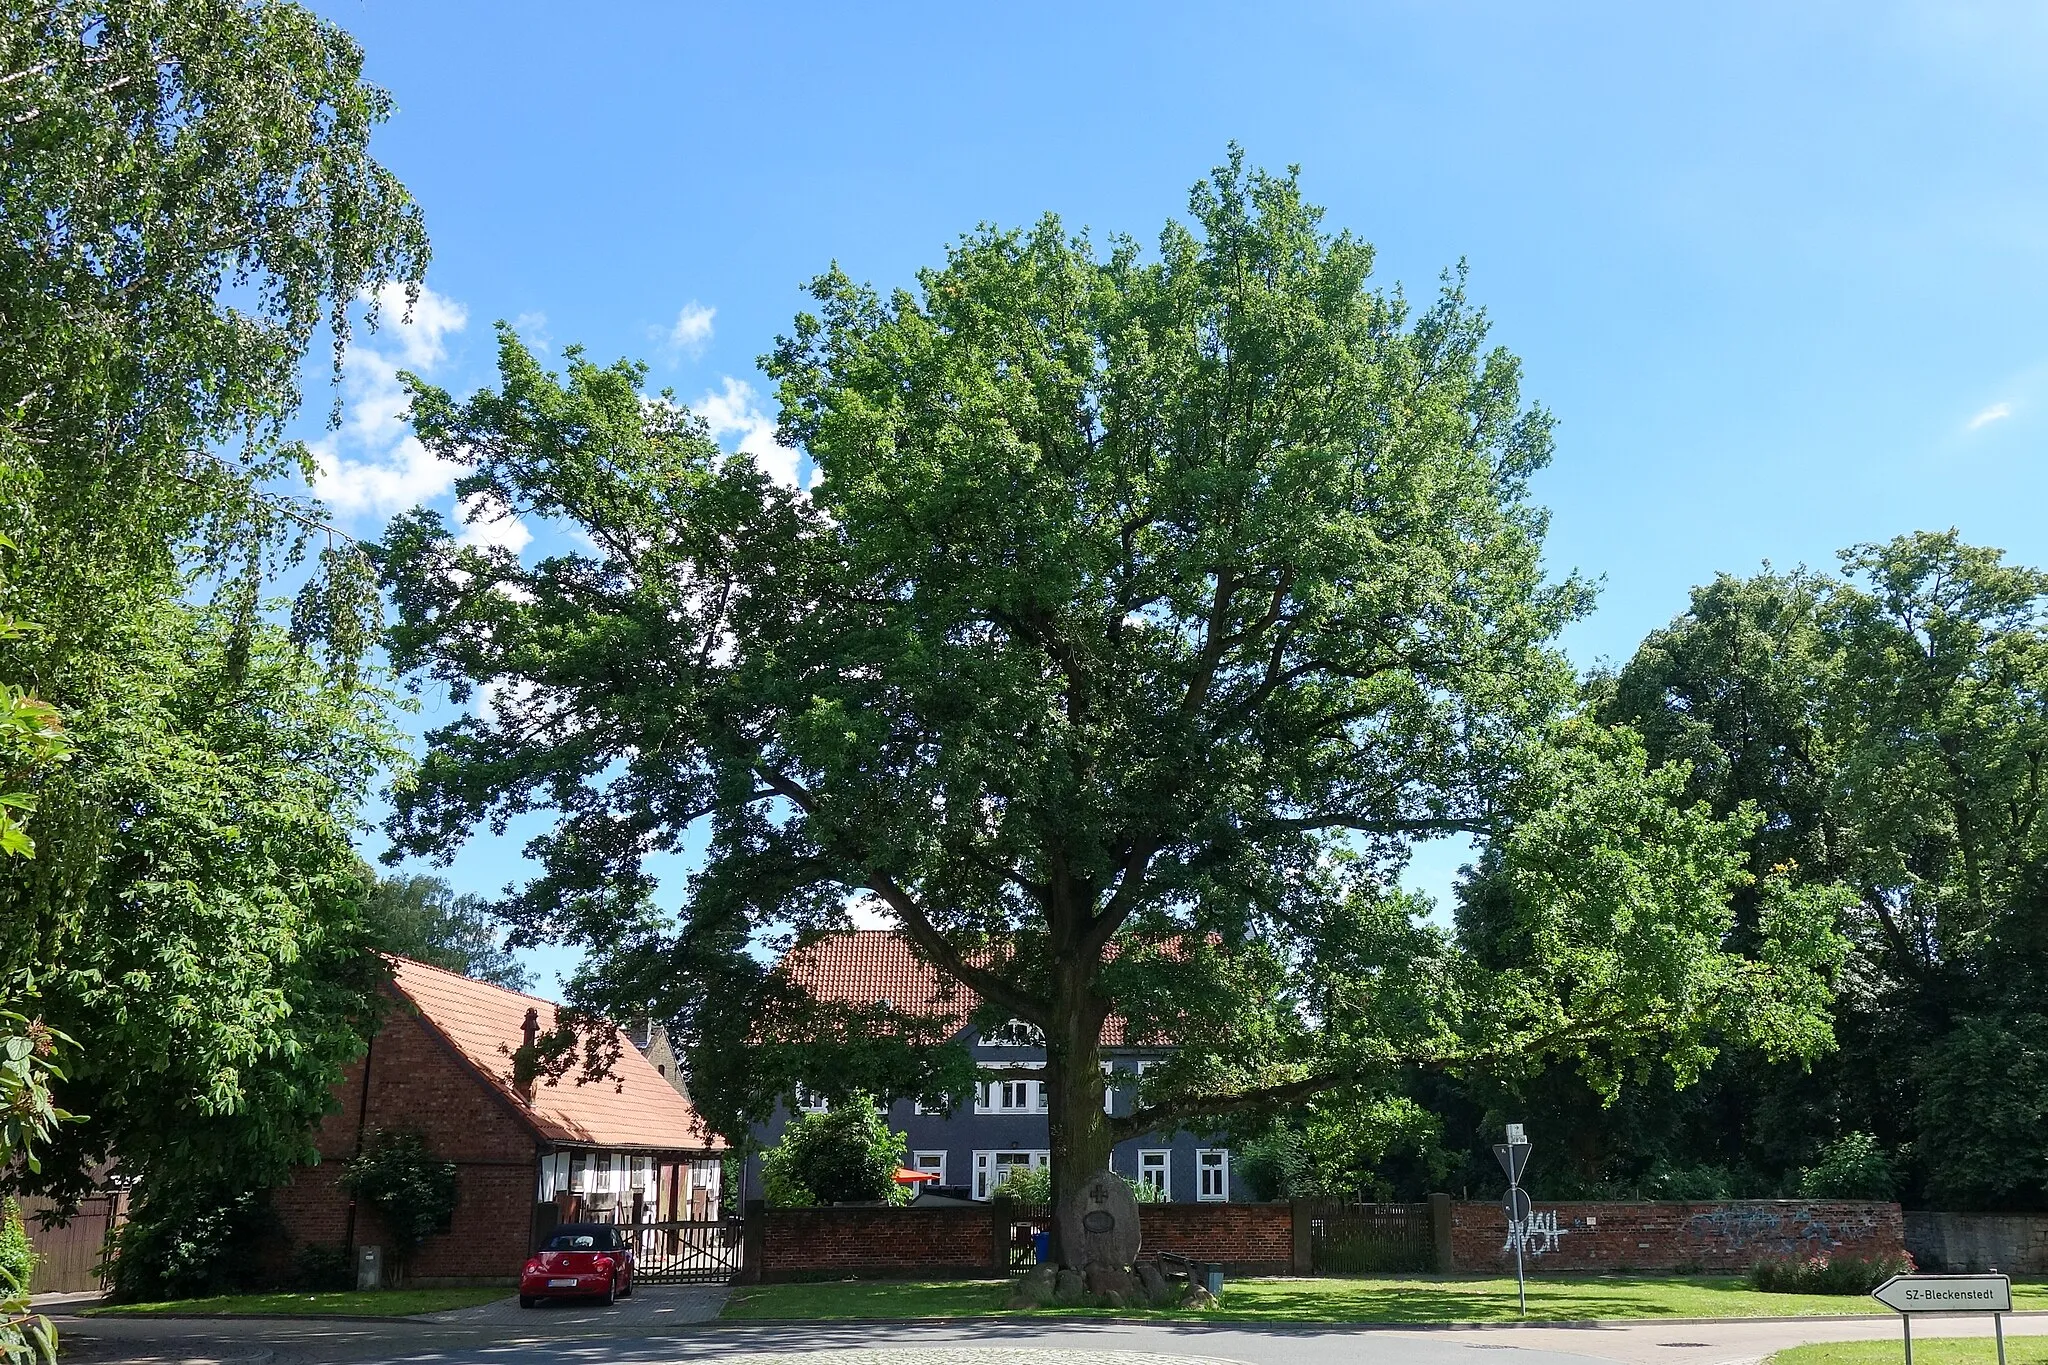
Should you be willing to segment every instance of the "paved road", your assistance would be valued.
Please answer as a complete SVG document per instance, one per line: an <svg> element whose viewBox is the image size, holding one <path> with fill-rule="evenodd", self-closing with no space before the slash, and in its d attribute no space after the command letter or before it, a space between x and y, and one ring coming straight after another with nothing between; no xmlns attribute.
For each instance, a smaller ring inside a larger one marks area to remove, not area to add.
<svg viewBox="0 0 2048 1365"><path fill-rule="evenodd" d="M80 1360L96 1362L222 1361L253 1365L309 1365L313 1362L414 1362L426 1365L685 1365L716 1359L722 1365L1169 1365L1168 1361L1252 1365L1746 1365L1784 1346L1822 1340L1897 1339L1896 1319L1615 1323L1592 1327L1509 1327L1418 1329L995 1319L945 1324L782 1324L677 1326L679 1320L705 1312L705 1290L650 1286L641 1291L633 1320L599 1310L560 1309L523 1315L491 1305L426 1321L74 1320L59 1323ZM1916 1336L1989 1334L1986 1319L1948 1318L1917 1322ZM2048 1314L2009 1316L2007 1334L2048 1334Z"/></svg>

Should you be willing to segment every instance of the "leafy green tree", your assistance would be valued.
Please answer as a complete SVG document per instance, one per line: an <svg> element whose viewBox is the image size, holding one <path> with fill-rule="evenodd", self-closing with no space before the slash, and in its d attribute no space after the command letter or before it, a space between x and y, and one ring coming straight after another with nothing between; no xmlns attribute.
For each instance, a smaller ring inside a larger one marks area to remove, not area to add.
<svg viewBox="0 0 2048 1365"><path fill-rule="evenodd" d="M484 899L473 895L456 895L444 878L426 875L402 875L377 879L369 894L365 911L373 938L381 949L519 991L531 989L531 976L504 946L503 933Z"/></svg>
<svg viewBox="0 0 2048 1365"><path fill-rule="evenodd" d="M362 912L367 880L350 838L368 782L399 753L374 693L336 681L274 626L241 630L219 610L167 602L113 639L134 670L73 714L74 760L47 782L38 827L45 849L0 883L0 920L8 969L38 974L44 1017L78 1042L55 1091L65 1107L90 1117L55 1134L36 1184L62 1195L80 1191L88 1171L112 1157L135 1179L201 1187L218 1175L253 1186L274 1180L309 1152L308 1132L330 1104L329 1089L372 1027L379 970Z"/></svg>
<svg viewBox="0 0 2048 1365"><path fill-rule="evenodd" d="M456 1164L433 1155L422 1133L411 1128L375 1132L363 1152L348 1163L340 1179L341 1187L374 1209L391 1239L394 1278L402 1283L412 1258L431 1236L448 1233L459 1197Z"/></svg>
<svg viewBox="0 0 2048 1365"><path fill-rule="evenodd" d="M1737 1056L1716 1077L1723 1111L1696 1125L1714 1149L1749 1151L1788 1188L1854 1132L1902 1155L1897 1175L1907 1196L1980 1207L2048 1206L2048 1149L2029 1139L2039 1105L2029 1087L2033 1011L2048 953L2048 835L2041 816L2048 723L2048 574L2006 564L1998 551L1965 545L1954 531L1911 535L1845 551L1841 578L1804 573L1721 580L1694 593L1690 611L1648 640L1602 700L1602 716L1637 727L1657 758L1690 760L1698 793L1725 813L1750 800L1765 817L1749 848L1751 868L1779 868L1792 884L1846 886L1838 923L1853 948L1836 1009L1841 1050L1806 1076Z"/></svg>
<svg viewBox="0 0 2048 1365"><path fill-rule="evenodd" d="M964 1054L930 1047L891 1005L822 1011L761 964L752 945L845 927L853 897L892 918L925 961L984 1001L983 1024L1021 1020L1044 1033L1054 1182L1085 1180L1120 1139L1507 1051L1590 1059L1600 1074L1667 1054L1689 1074L1711 1026L1790 1053L1825 1045L1816 1010L1834 943L1808 901L1775 895L1769 955L1735 961L1720 946L1749 820L1676 805L1685 777L1647 771L1639 744L1553 727L1575 690L1551 637L1588 602L1580 582L1546 583L1529 480L1550 458L1550 427L1454 279L1425 310L1370 285L1370 247L1325 229L1293 179L1248 172L1234 157L1161 235L1156 260L1121 238L1102 252L1049 217L1029 232L980 231L907 290L884 297L832 272L767 364L780 383L783 433L819 472L807 494L772 483L749 458L724 456L686 410L642 395L643 370L570 358L559 378L502 334L499 389L462 402L420 385L413 418L427 448L468 468L459 488L577 528L594 548L525 566L506 553L463 548L428 511L395 522L381 552L399 613L392 659L492 706L439 731L391 826L405 850L444 854L478 823L549 806L561 822L531 847L545 870L506 907L528 936L574 938L593 952L581 999L663 1018L691 1052L694 1095L732 1132L801 1082L835 1095L965 1093ZM1412 839L1457 830L1499 839L1531 920L1514 972L1485 972L1387 886ZM1182 1045L1126 1116L1104 1115L1099 1047L1109 1017ZM701 821L710 850L673 920L657 904L644 857L677 848ZM1561 802L1590 823L1575 829L1544 813Z"/></svg>
<svg viewBox="0 0 2048 1365"><path fill-rule="evenodd" d="M1398 1194L1394 1177L1409 1176L1400 1182L1435 1189L1455 1160L1440 1147L1441 1120L1407 1096L1331 1091L1234 1142L1233 1168L1260 1199L1389 1200Z"/></svg>
<svg viewBox="0 0 2048 1365"><path fill-rule="evenodd" d="M307 1151L306 1133L369 1024L376 978L361 917L365 880L348 843L368 774L397 754L357 662L372 639L377 604L362 556L327 532L302 498L311 457L284 437L307 352L324 329L340 356L361 299L401 307L425 268L426 246L416 207L367 147L389 97L361 80L362 52L341 29L283 0L54 0L0 11L0 354L0 528L23 547L0 594L0 618L33 617L44 629L0 643L0 678L60 710L72 761L35 779L35 861L14 863L0 887L0 1005L29 998L79 1041L56 1090L90 1121L64 1127L40 1172L12 1166L4 1178L75 1195L95 1162L114 1154L142 1183L127 1247L213 1255L248 1192ZM268 600L276 574L309 554L322 534L328 545L296 604Z"/></svg>
<svg viewBox="0 0 2048 1365"><path fill-rule="evenodd" d="M804 1112L791 1119L777 1145L763 1154L762 1179L765 1201L776 1207L805 1207L843 1202L907 1202L913 1193L893 1179L907 1158L905 1135L888 1127L886 1116L871 1096L857 1091L825 1112Z"/></svg>
<svg viewBox="0 0 2048 1365"><path fill-rule="evenodd" d="M416 287L428 255L419 212L397 180L368 154L369 134L390 112L389 95L361 80L362 51L341 28L286 0L52 0L0 13L0 275L0 455L27 471L14 535L28 550L21 578L49 631L28 681L46 694L131 611L151 602L197 562L244 615L256 610L266 570L305 551L303 515L281 494L310 471L310 455L282 435L299 402L301 362L322 328L332 336L337 373L355 305ZM332 545L299 610L301 628L351 657L368 644L373 623L360 556Z"/></svg>

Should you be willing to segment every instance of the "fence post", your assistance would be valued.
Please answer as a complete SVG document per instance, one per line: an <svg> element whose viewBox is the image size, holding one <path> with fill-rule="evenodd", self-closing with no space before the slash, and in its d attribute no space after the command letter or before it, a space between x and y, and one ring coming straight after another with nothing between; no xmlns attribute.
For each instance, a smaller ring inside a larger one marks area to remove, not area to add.
<svg viewBox="0 0 2048 1365"><path fill-rule="evenodd" d="M736 1280L743 1283L762 1283L765 1277L765 1266L767 1207L764 1200L754 1199L745 1202L742 1229L742 1264Z"/></svg>
<svg viewBox="0 0 2048 1365"><path fill-rule="evenodd" d="M1313 1206L1304 1201L1297 1199L1290 1202L1292 1225L1292 1244L1291 1265L1293 1274L1299 1276L1311 1275L1314 1271L1313 1256L1312 1223Z"/></svg>
<svg viewBox="0 0 2048 1365"><path fill-rule="evenodd" d="M996 1275L1007 1276L1010 1269L1010 1235L1016 1206L1012 1198L997 1193L990 1200L992 1222L991 1231L991 1269Z"/></svg>
<svg viewBox="0 0 2048 1365"><path fill-rule="evenodd" d="M1456 1270L1455 1253L1452 1236L1452 1201L1448 1193L1431 1193L1428 1199L1437 1274L1450 1274Z"/></svg>

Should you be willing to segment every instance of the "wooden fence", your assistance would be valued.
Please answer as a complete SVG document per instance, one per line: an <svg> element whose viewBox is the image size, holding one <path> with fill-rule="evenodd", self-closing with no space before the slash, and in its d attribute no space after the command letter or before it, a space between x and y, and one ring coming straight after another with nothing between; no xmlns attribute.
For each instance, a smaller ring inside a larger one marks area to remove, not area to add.
<svg viewBox="0 0 2048 1365"><path fill-rule="evenodd" d="M33 1196L20 1200L24 1221L38 1260L31 1282L31 1293L94 1291L103 1287L98 1268L106 1253L110 1239L126 1218L126 1194L122 1191L111 1191L84 1199L77 1213L61 1225L45 1226L39 1215L55 1210L51 1201Z"/></svg>

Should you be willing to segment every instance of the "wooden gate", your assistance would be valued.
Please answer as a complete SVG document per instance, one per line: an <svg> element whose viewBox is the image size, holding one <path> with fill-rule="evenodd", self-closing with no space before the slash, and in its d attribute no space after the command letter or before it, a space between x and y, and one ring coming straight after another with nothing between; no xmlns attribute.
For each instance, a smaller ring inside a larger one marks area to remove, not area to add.
<svg viewBox="0 0 2048 1365"><path fill-rule="evenodd" d="M84 1198L77 1213L64 1224L45 1227L37 1216L54 1208L50 1201L33 1196L20 1200L23 1219L38 1260L30 1287L32 1293L95 1291L103 1287L98 1268L104 1258L111 1236L125 1219L125 1191L113 1191Z"/></svg>
<svg viewBox="0 0 2048 1365"><path fill-rule="evenodd" d="M1311 1214L1311 1248L1316 1273L1360 1273L1437 1270L1429 1204L1333 1204L1314 1207Z"/></svg>
<svg viewBox="0 0 2048 1365"><path fill-rule="evenodd" d="M620 1225L621 1232L633 1239L636 1278L647 1283L727 1283L735 1278L744 1265L743 1219L730 1218L708 1221L667 1221Z"/></svg>

